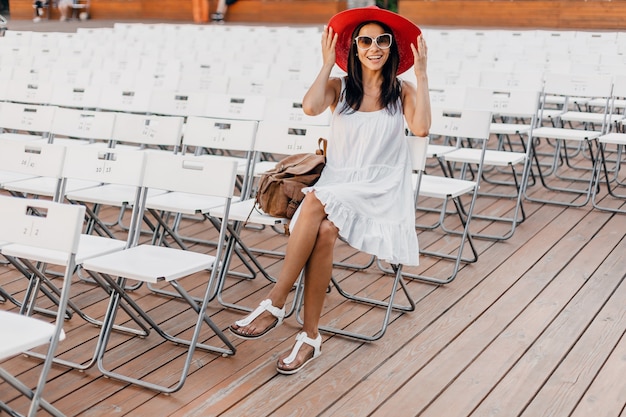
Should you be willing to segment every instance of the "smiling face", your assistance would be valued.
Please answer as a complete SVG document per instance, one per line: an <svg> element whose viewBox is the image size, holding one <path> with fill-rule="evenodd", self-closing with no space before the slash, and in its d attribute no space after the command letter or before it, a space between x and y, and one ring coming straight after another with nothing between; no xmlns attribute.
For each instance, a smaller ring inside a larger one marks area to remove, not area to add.
<svg viewBox="0 0 626 417"><path fill-rule="evenodd" d="M382 49L379 46L376 42L371 42L371 47L364 49L357 48L358 58L364 67L371 70L381 70L388 59L389 58L390 48ZM367 36L375 40L380 35L386 33L384 29L379 25L375 23L368 23L360 29L358 36Z"/></svg>

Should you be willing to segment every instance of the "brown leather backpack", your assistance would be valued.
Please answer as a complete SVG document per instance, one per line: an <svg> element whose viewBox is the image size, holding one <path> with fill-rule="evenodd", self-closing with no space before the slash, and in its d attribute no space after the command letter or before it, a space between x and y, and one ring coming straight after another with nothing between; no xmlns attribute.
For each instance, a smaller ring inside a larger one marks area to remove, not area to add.
<svg viewBox="0 0 626 417"><path fill-rule="evenodd" d="M320 149L314 153L295 154L287 157L277 163L275 168L264 173L259 181L256 197L256 205L264 212L272 216L291 219L304 197L301 189L316 184L325 165L326 139L320 138L318 142Z"/></svg>

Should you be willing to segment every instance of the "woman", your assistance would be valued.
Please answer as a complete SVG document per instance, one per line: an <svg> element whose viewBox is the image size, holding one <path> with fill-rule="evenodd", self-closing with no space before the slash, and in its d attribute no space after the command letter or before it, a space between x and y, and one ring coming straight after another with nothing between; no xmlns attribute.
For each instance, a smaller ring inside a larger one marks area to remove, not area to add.
<svg viewBox="0 0 626 417"><path fill-rule="evenodd" d="M428 135L431 117L426 69L427 49L420 31L413 23L394 13L372 6L347 10L334 16L322 33L323 67L303 99L303 110L310 115L318 115L330 106L333 113L326 166L318 182L314 186L303 189L306 195L291 222L291 231L283 267L268 296L255 311L229 328L232 333L244 339L254 339L264 335L281 324L285 315L284 303L303 267L305 272L303 328L289 354L284 354L278 359L277 372L291 375L321 354L321 338L318 327L326 291L332 274L334 244L339 235L353 247L395 264L417 265L419 252L415 227L415 212L411 181L410 156L405 138L405 122L416 136ZM417 87L396 77L412 67L417 78ZM335 63L347 73L347 77L337 78L329 76Z"/></svg>

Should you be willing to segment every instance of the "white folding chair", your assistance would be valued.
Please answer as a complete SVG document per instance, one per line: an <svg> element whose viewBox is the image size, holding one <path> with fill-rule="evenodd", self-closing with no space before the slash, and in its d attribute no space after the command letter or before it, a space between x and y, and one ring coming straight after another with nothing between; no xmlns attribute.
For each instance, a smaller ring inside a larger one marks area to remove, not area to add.
<svg viewBox="0 0 626 417"><path fill-rule="evenodd" d="M599 153L595 163L595 181L593 186L591 199L593 207L601 210L620 213L625 213L626 211L622 206L626 198L626 194L620 191L626 187L626 180L621 176L623 155L626 145L626 117L621 109L616 106L616 102L626 97L626 76L622 75L614 76L613 92L610 105L610 111L613 121L607 132L598 138ZM601 193L602 182L606 185L606 194Z"/></svg>
<svg viewBox="0 0 626 417"><path fill-rule="evenodd" d="M114 290L106 315L100 338L100 351L98 357L98 367L105 376L162 392L172 393L179 390L185 382L192 362L195 349L200 348L224 355L235 355L235 348L206 313L209 300L216 289L223 263L229 211L235 183L237 165L236 161L219 158L211 158L149 151L146 156L146 167L143 184L145 189L155 189L221 198L224 211L216 253L212 255L192 251L145 244L135 245L124 251L86 260L82 265L92 276L106 280L108 286ZM148 324L165 340L188 346L186 359L178 382L174 385L159 385L143 379L108 370L105 364L108 342L120 300L128 302ZM127 280L156 284L159 280L169 283L198 315L191 340L185 340L169 334L133 301L123 288ZM206 281L204 296L199 304L177 280L196 273L201 273L211 268L211 275ZM217 347L198 343L203 323L207 324L227 348ZM140 220L131 225L137 244ZM146 195L144 191L138 212L143 212Z"/></svg>
<svg viewBox="0 0 626 417"><path fill-rule="evenodd" d="M502 222L511 226L499 233L488 233L472 232L472 237L499 240L504 240L510 238L519 224L526 219L523 204L523 191L527 181L530 167L529 148L526 144L535 124L539 101L539 91L525 90L493 90L481 88L482 93L469 92L468 97L472 97L472 104L466 103L469 108L490 111L494 119L490 126L490 133L498 136L497 146L488 146L483 155L481 149L472 147L470 143L444 154L441 159L455 168L460 164L461 178L468 179L475 173L474 169L483 157L482 163L487 169L483 169L483 184L492 188L490 191L479 191L478 197L502 198L513 199L515 203L514 207L505 214L493 215L474 213L473 219ZM514 134L519 135L523 148L519 150L512 149L512 143L506 140ZM503 173L502 168L510 169L510 175ZM521 119L525 123L509 123ZM483 96L484 100L478 98ZM518 172L517 167L521 167Z"/></svg>
<svg viewBox="0 0 626 417"><path fill-rule="evenodd" d="M459 245L451 249L439 250L420 248L420 254L451 260L455 263L450 272L445 278L433 277L420 277L416 279L439 284L446 284L455 279L462 263L472 263L477 261L478 254L474 245L470 227L483 170L486 147L490 134L491 112L482 110L462 110L460 114L451 115L442 109L433 108L430 137L448 137L459 143L464 140L476 141L481 152L477 164L477 172L472 180L460 179L442 175L422 175L419 184L419 191L417 208L418 212L424 210L424 198L435 202L435 206L429 205L427 212L434 211L438 214L438 220L432 224L417 224L418 229L431 230L439 229L444 232L444 236L460 235ZM460 223L459 227L445 225L449 214L456 214ZM467 256L464 252L466 242L469 246L471 254ZM470 200L467 206L462 201L462 196L467 196ZM452 212L448 211L450 201L454 204L455 208Z"/></svg>
<svg viewBox="0 0 626 417"><path fill-rule="evenodd" d="M0 361L49 342L45 361L41 366L38 382L34 390L24 384L4 369L0 368L0 377L31 400L28 415L35 416L40 407L56 417L65 415L42 398L49 371L60 340L64 338L63 327L67 303L69 298L71 278L75 268L75 259L83 223L84 211L83 207L38 200L24 199L0 195L0 239L10 243L2 247L3 253L19 258L24 262L41 262L59 265L64 267L63 289L60 297L57 315L55 324L43 323L32 317L18 315L0 310ZM0 408L15 416L17 411L10 409L5 403L0 403Z"/></svg>
<svg viewBox="0 0 626 417"><path fill-rule="evenodd" d="M526 187L525 198L530 201L566 206L581 207L589 202L592 192L594 177L594 163L596 156L593 144L607 130L608 122L609 101L612 94L612 80L610 76L593 76L547 73L541 101L540 118L545 109L548 96L561 97L564 101L562 112L554 121L554 126L541 126L533 129L531 143L531 159L534 163L534 173L538 179L535 184L550 192L551 198L543 198L535 196L530 191L535 187ZM570 103L579 97L584 99L597 98L604 98L606 103L601 112L583 114L579 111L570 114ZM554 142L550 154L545 156L537 152L537 143L542 139ZM565 116L569 113L571 117Z"/></svg>

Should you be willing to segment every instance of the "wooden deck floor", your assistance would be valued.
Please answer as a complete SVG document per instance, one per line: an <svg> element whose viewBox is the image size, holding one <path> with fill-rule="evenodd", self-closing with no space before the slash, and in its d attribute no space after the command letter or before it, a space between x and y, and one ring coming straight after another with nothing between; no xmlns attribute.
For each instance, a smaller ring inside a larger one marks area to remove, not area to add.
<svg viewBox="0 0 626 417"><path fill-rule="evenodd" d="M277 374L274 367L278 354L289 349L299 327L293 316L262 340L242 341L233 338L238 353L229 358L197 351L189 377L181 391L168 396L103 378L94 366L83 373L54 365L44 397L69 416L428 416L521 416L626 417L626 310L624 302L626 298L626 216L602 212L589 208L569 208L526 202L527 219L508 241L477 240L479 262L464 266L456 280L442 287L409 280L407 286L418 308L411 313L395 316L384 338L370 344L325 334L322 356L297 375L288 377ZM176 383L185 349L162 341L154 333L144 340L114 333L106 365L160 383ZM322 322L353 329L371 329L380 321L382 311L344 300L334 289L327 297ZM141 305L168 328L186 335L194 320L179 301L152 294L143 287L132 294ZM99 329L76 316L67 322L67 338L59 349L64 358L87 363L93 351ZM387 293L390 278L374 267L361 271L335 267L333 275L349 289L374 297ZM248 281L229 278L225 298L253 308L263 298L269 283L263 277ZM106 296L92 285L76 280L72 299L90 315L101 318L106 306ZM245 230L246 241L253 246L273 250L283 250L287 239L273 230ZM2 364L30 385L36 383L38 360L19 356ZM20 298L26 280L11 267L0 265L0 285ZM222 307L215 301L208 307L212 318L222 330L243 314ZM425 232L419 235L422 247L454 248L455 243L446 237ZM423 256L421 266L405 272L443 273L450 263ZM208 224L188 220L181 229L187 234L208 239L215 236ZM365 263L369 258L341 243L336 247L336 260ZM0 399L21 410L26 403L4 384L0 384ZM510 202L481 200L476 210L500 212L510 209ZM262 255L260 259L270 273L278 273L281 259ZM201 289L206 276L200 273L184 280L187 287ZM194 245L193 250L212 252L211 246ZM497 225L476 223L479 228L496 229ZM116 219L117 211L107 210L108 220ZM0 309L16 309L11 303L2 303ZM238 259L233 266L243 271ZM214 342L208 330L204 336Z"/></svg>

